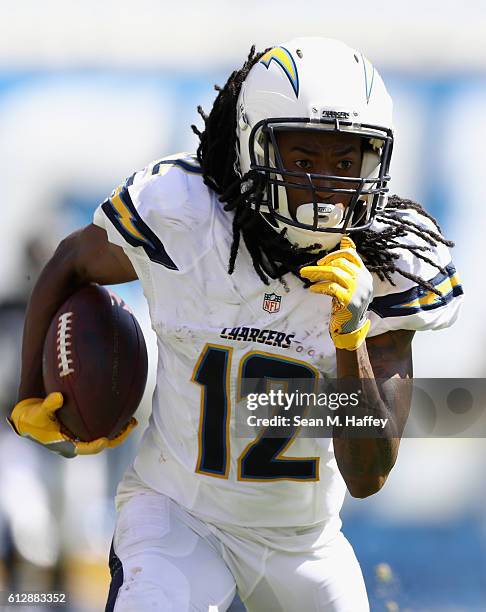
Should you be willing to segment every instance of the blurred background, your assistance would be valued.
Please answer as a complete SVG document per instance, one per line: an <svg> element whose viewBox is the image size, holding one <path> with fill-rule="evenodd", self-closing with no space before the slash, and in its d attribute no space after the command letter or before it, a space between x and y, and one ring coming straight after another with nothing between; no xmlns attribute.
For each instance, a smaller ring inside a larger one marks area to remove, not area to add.
<svg viewBox="0 0 486 612"><path fill-rule="evenodd" d="M486 107L486 5L482 0L397 2L349 0L345 3L276 1L227 3L222 0L187 0L183 3L149 0L0 0L0 176L4 237L0 242L0 409L5 416L14 404L18 379L21 330L26 301L41 268L63 235L90 221L94 209L121 180L151 160L179 151L193 151L197 143L189 125L198 121L197 103L209 110L214 94L213 83L223 84L230 72L243 63L252 42L259 50L298 35L321 35L339 38L363 51L381 72L394 99L397 135L392 171L392 192L421 201L440 221L447 236L458 243L453 255L468 294L461 320L449 330L419 334L413 346L417 377L483 377L486 365L485 285L481 268L486 231L485 179ZM404 440L398 462L383 491L367 500L347 500L343 514L344 528L363 567L373 611L486 611L485 445L481 439ZM106 560L115 519L113 496L120 477L133 457L150 410L153 375L138 415L141 425L122 447L97 456L65 461L13 435L5 424L0 425L0 590L67 590L71 611L103 610L109 578ZM155 345L140 289L135 283L115 288L135 310L145 332L153 370Z"/></svg>

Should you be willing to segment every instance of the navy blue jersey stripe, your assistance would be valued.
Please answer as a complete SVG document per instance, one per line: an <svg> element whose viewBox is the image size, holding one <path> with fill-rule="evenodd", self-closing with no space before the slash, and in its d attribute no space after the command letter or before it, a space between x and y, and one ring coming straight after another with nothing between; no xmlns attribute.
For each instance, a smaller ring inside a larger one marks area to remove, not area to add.
<svg viewBox="0 0 486 612"><path fill-rule="evenodd" d="M441 307L449 303L453 298L463 294L462 286L458 283L456 275L456 269L452 263L445 268L446 274L439 272L434 278L429 281L434 287L442 291L442 296L435 295L434 293L417 285L405 291L397 293L392 293L387 295L374 298L368 308L382 318L390 317L405 316L419 312L433 310Z"/></svg>
<svg viewBox="0 0 486 612"><path fill-rule="evenodd" d="M125 187L128 187L132 185L135 177L137 173L138 172L134 172L131 176L127 178L124 184Z"/></svg>
<svg viewBox="0 0 486 612"><path fill-rule="evenodd" d="M135 247L142 247L150 259L156 263L160 264L169 269L178 270L177 266L168 254L159 238L156 235L142 219L134 206L127 188L124 188L117 194L121 201L122 212L116 209L114 201L117 196L116 194L102 204L102 209L119 232L129 244Z"/></svg>
<svg viewBox="0 0 486 612"><path fill-rule="evenodd" d="M161 165L173 165L179 167L184 170L190 173L201 175L202 171L200 167L196 161L192 164L183 159L174 159L172 160L164 160L157 162L154 166L152 170L152 174L155 175L159 173Z"/></svg>

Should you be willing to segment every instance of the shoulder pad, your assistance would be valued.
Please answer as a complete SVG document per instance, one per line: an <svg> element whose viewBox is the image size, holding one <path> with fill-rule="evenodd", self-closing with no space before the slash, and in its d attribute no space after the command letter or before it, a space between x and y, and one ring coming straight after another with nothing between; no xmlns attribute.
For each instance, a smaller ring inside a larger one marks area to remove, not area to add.
<svg viewBox="0 0 486 612"><path fill-rule="evenodd" d="M213 207L209 190L203 183L201 170L194 156L182 155L155 161L143 170L135 173L123 182L99 208L95 213L94 222L105 228L111 241L127 250L134 249L137 254L144 254L152 261L172 270L180 270L194 255L191 251L191 243L195 248L195 252L199 257L203 250L207 249L211 234L209 228ZM197 240L184 241L185 251L181 249L181 235L188 232L197 233Z"/></svg>
<svg viewBox="0 0 486 612"><path fill-rule="evenodd" d="M391 276L391 281L381 279L374 273L374 298L369 308L372 325L371 336L392 329L411 329L415 330L436 329L451 325L457 316L463 291L459 277L451 258L449 248L439 241L434 247L414 232L410 231L398 241L404 246L393 250L400 257L394 261L396 267L404 273L394 272ZM431 221L412 210L400 211L400 215L422 228L439 234L439 231ZM408 276L414 276L428 282L440 295L422 286L416 281ZM373 228L377 231L385 224L379 223ZM424 247L428 250L413 250L414 247Z"/></svg>

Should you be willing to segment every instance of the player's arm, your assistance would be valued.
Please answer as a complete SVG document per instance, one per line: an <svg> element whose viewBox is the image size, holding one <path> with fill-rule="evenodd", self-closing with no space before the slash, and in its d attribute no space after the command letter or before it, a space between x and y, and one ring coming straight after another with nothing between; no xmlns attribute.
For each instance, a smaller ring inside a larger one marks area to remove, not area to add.
<svg viewBox="0 0 486 612"><path fill-rule="evenodd" d="M72 439L62 428L55 413L63 404L63 394L54 392L46 397L42 379L42 356L44 340L53 316L65 300L79 288L92 282L103 284L114 284L134 280L136 276L133 267L121 248L109 243L105 231L97 226L91 225L70 235L60 243L53 256L44 268L31 294L25 318L22 350L22 363L19 399L8 420L12 428L17 434L30 439L65 457L74 457L81 454L93 454L122 443L136 425L136 420L132 419L127 427L114 440L103 437L87 442Z"/></svg>
<svg viewBox="0 0 486 612"><path fill-rule="evenodd" d="M342 427L334 429L334 450L338 466L350 492L355 497L366 497L378 491L383 485L396 460L402 432L409 414L411 394L410 380L413 374L411 345L414 331L396 330L368 339L355 350L337 349L337 376L340 381L353 381L352 386L356 389L356 381L360 380L360 397L358 409L352 412L360 416L370 415L374 418L386 420L386 427L376 427L376 435L369 438L359 437L359 428L345 425L346 409L342 411L341 419Z"/></svg>
<svg viewBox="0 0 486 612"><path fill-rule="evenodd" d="M106 233L103 229L91 224L67 237L60 243L51 259L43 269L33 289L27 308L23 336L21 377L19 391L19 400L34 397L44 397L45 393L42 378L42 352L45 337L53 316L65 300L79 288L92 282L103 284L115 284L135 280L137 276L128 258L121 248L108 242Z"/></svg>
<svg viewBox="0 0 486 612"><path fill-rule="evenodd" d="M389 332L378 337L366 340L370 325L367 313L373 294L373 281L350 238L344 237L341 241L340 249L319 260L315 266L303 267L301 275L313 282L309 291L332 296L332 312L329 327L331 337L336 347L337 365L337 374L342 391L359 392L359 404L352 414L343 406L340 416L341 425L333 430L334 450L338 466L351 494L356 497L366 497L378 491L383 485L396 460L401 433L409 413L410 385L407 381L412 375L411 342L413 334L406 331ZM372 423L361 422L372 428L366 429L350 420L347 416L354 416L359 419L373 419Z"/></svg>

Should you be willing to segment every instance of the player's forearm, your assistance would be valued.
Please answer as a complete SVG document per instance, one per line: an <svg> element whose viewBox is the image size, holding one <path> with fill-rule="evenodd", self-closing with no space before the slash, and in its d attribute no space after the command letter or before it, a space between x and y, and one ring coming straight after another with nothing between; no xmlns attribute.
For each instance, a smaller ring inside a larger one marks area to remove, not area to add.
<svg viewBox="0 0 486 612"><path fill-rule="evenodd" d="M19 391L19 400L30 397L40 397L44 395L42 376L42 359L43 343L51 321L56 312L66 299L79 288L89 283L112 284L128 282L137 279L136 274L128 258L121 248L109 243L105 230L91 224L67 237L61 242L52 258L42 272L34 288L28 305L23 335L21 380Z"/></svg>
<svg viewBox="0 0 486 612"><path fill-rule="evenodd" d="M45 393L42 378L42 354L45 337L51 321L55 313L62 304L83 282L74 267L73 246L68 239L60 244L52 258L43 269L34 287L28 304L24 326L22 346L22 359L21 376L18 395L19 401L31 397L43 397Z"/></svg>
<svg viewBox="0 0 486 612"><path fill-rule="evenodd" d="M365 342L355 351L337 350L337 375L344 385L348 382L359 389L360 395L358 418L371 417L387 424L376 430L376 436L359 438L360 431L354 424L346 425L346 411L344 408L341 420L341 426L334 431L334 450L338 466L351 494L356 497L366 497L378 491L383 485L397 458L399 444L393 415L380 394L369 359Z"/></svg>

